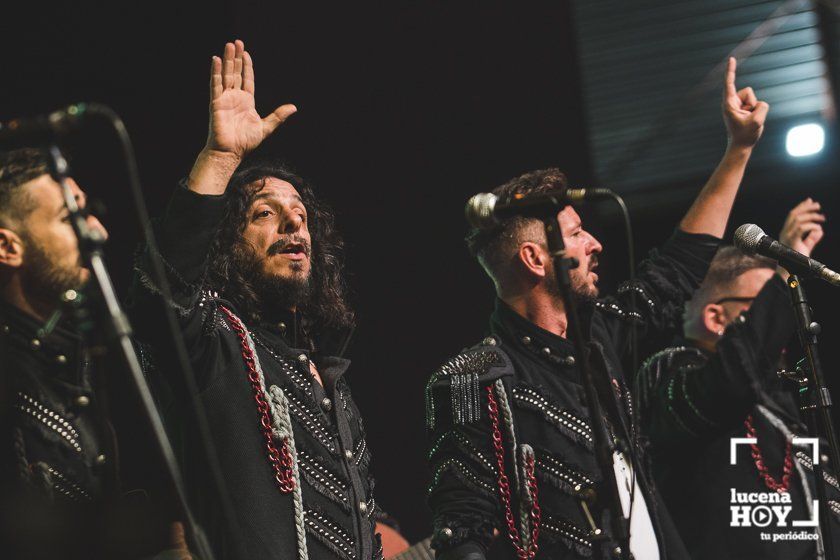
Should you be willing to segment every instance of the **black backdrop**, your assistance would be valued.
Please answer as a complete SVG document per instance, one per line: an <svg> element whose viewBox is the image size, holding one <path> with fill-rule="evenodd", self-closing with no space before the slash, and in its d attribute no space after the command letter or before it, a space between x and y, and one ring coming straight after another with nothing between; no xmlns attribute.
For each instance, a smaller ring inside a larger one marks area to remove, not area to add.
<svg viewBox="0 0 840 560"><path fill-rule="evenodd" d="M374 456L378 501L399 519L412 541L428 533L428 515L423 500L427 475L424 462L423 387L425 378L444 358L481 338L492 301L490 285L464 251L462 207L467 197L532 168L560 166L578 186L592 183L577 75L572 23L568 7L562 2L511 3L503 9L480 2L379 3L375 5L275 2L154 2L67 5L61 8L16 3L16 18L8 11L1 21L0 120L47 111L75 101L94 100L109 104L123 116L135 142L147 200L153 212L160 210L177 179L187 173L206 132L207 74L211 54L219 54L224 41L241 37L255 59L258 108L264 113L283 102L295 102L300 110L263 148L281 155L317 186L322 197L333 205L348 246L348 265L360 322L350 355L354 362L350 379L364 415ZM92 127L68 143L82 187L108 207L104 222L112 233L107 255L118 287L125 291L138 231L115 141L105 127ZM828 158L816 171L806 169L750 175L732 222L755 221L776 232L787 209L809 194L824 202L830 217L840 215L835 169ZM658 186L631 199L639 250L665 239L705 178L696 177L682 185ZM588 222L607 247L603 257L607 288L626 273L625 242L615 214L605 213ZM826 324L825 341L838 339L837 302L824 287L814 288L813 297ZM829 222L828 237L818 255L830 261L832 243L840 234ZM837 362L838 352L827 343L824 357L828 374Z"/></svg>

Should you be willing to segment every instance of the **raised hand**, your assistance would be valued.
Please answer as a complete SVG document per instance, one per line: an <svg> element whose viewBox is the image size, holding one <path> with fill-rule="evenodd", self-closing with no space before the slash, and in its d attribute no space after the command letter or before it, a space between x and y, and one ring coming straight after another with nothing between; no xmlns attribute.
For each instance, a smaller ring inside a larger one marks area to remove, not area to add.
<svg viewBox="0 0 840 560"><path fill-rule="evenodd" d="M820 204L809 197L791 210L786 219L779 236L779 241L784 244L809 257L814 248L823 237L824 232L821 224L825 222L826 218L820 211Z"/></svg>
<svg viewBox="0 0 840 560"><path fill-rule="evenodd" d="M735 86L736 70L736 59L730 56L725 77L722 106L723 114L728 133L731 147L750 148L756 144L761 136L769 109L769 105L765 102L757 100L755 93L750 86L737 91Z"/></svg>
<svg viewBox="0 0 840 560"><path fill-rule="evenodd" d="M222 59L216 56L212 57L210 87L210 123L206 149L233 154L241 158L254 149L296 110L296 106L288 104L280 106L264 118L260 117L256 110L254 94L255 88L253 62L242 41L238 40L233 43L226 43Z"/></svg>
<svg viewBox="0 0 840 560"><path fill-rule="evenodd" d="M189 176L188 185L190 189L200 194L216 195L224 193L231 177L241 162L243 157L260 145L282 123L297 110L293 104L282 105L262 119L255 109L253 63L241 40L226 44L222 58L214 56L211 63L209 129L206 145L197 157Z"/></svg>

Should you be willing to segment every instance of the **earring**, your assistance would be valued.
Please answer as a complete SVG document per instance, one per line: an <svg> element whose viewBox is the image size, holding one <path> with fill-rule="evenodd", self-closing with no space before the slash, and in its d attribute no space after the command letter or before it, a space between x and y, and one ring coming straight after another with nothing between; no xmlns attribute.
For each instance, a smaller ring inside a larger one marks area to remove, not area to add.
<svg viewBox="0 0 840 560"><path fill-rule="evenodd" d="M719 329L717 332L717 335L720 337L722 337L724 333L724 331L723 329Z"/></svg>

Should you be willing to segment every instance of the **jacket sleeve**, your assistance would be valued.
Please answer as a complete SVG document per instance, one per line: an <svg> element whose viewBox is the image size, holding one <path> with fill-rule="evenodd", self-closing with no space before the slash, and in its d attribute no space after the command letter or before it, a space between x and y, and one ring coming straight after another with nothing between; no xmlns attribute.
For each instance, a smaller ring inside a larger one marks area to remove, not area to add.
<svg viewBox="0 0 840 560"><path fill-rule="evenodd" d="M157 276L153 268L151 250L147 245L137 254L129 307L134 328L139 339L152 346L162 355L171 355L171 342L165 322L162 304L172 307L175 311L189 355L194 364L206 355L212 340L212 321L218 320L213 294L206 289L205 280L209 253L219 226L226 213L226 200L224 196L202 195L189 190L182 181L175 190L162 216L154 221L154 231L165 274L171 290L171 298L164 301ZM195 367L200 388L206 381L202 377L201 368Z"/></svg>
<svg viewBox="0 0 840 560"><path fill-rule="evenodd" d="M428 488L428 502L432 511L434 531L432 541L438 559L451 560L483 560L494 537L494 530L501 529L501 507L497 485L497 471L491 424L487 410L488 399L487 390L503 377L511 374L512 366L502 351L493 345L480 345L464 352L447 362L433 374L426 388L427 414L427 427L431 442L428 457L431 473L431 481Z"/></svg>
<svg viewBox="0 0 840 560"><path fill-rule="evenodd" d="M625 351L630 340L631 326L636 325L641 355L647 355L668 345L681 328L684 304L690 299L702 281L720 244L720 239L704 234L690 234L677 229L669 240L661 247L650 252L646 259L641 262L635 279L624 283L619 288L616 296L599 301L596 305L603 313L615 347Z"/></svg>
<svg viewBox="0 0 840 560"><path fill-rule="evenodd" d="M638 380L643 424L654 443L684 443L687 438L713 437L729 430L744 418L750 409L759 399L767 383L772 382L782 350L793 333L793 316L785 284L777 275L765 284L751 307L729 326L718 343L716 353L707 355L694 348L672 348L658 353L647 360L640 369Z"/></svg>

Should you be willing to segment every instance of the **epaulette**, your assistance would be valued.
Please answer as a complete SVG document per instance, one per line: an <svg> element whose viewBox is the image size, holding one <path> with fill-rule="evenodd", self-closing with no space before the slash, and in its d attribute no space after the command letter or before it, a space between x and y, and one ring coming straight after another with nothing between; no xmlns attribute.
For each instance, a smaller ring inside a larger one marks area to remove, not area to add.
<svg viewBox="0 0 840 560"><path fill-rule="evenodd" d="M615 316L624 321L629 322L641 323L643 319L642 315L637 311L632 311L622 306L618 305L614 299L608 298L609 299L597 300L594 305L596 309Z"/></svg>
<svg viewBox="0 0 840 560"><path fill-rule="evenodd" d="M639 396L640 403L643 408L647 406L649 396L659 385L665 372L669 371L676 367L702 367L708 358L698 349L687 345L667 348L652 355L643 362L636 376L636 391Z"/></svg>
<svg viewBox="0 0 840 560"><path fill-rule="evenodd" d="M463 351L443 364L431 376L425 389L427 427L431 430L435 425L435 405L434 396L435 390L443 387L449 389L450 405L453 424L468 424L479 420L481 416L481 402L480 387L504 376L513 375L513 367L509 358L503 350L498 339L489 335L478 344Z"/></svg>

